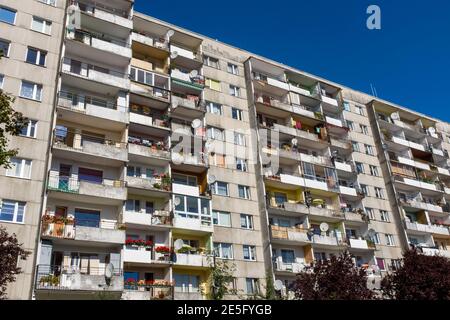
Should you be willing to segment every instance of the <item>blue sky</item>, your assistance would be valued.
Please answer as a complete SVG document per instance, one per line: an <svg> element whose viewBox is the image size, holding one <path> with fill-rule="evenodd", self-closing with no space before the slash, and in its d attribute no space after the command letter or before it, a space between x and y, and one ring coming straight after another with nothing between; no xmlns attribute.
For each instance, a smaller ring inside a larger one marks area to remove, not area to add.
<svg viewBox="0 0 450 320"><path fill-rule="evenodd" d="M418 111L450 122L449 104L450 46L450 0L413 1L397 0L382 1L348 0L278 0L274 1L252 0L228 1L136 0L135 10L216 39L364 92L371 93L370 84L375 86L379 97ZM382 30L367 30L366 25L366 9L371 3L381 7Z"/></svg>

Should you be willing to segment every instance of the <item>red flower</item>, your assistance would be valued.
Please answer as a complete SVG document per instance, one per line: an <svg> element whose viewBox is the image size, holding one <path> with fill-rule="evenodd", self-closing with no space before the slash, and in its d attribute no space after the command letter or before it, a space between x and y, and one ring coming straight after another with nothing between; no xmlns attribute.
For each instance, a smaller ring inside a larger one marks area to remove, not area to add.
<svg viewBox="0 0 450 320"><path fill-rule="evenodd" d="M169 247L165 246L159 246L157 247L156 247L155 251L159 253L170 253L171 251L171 249Z"/></svg>

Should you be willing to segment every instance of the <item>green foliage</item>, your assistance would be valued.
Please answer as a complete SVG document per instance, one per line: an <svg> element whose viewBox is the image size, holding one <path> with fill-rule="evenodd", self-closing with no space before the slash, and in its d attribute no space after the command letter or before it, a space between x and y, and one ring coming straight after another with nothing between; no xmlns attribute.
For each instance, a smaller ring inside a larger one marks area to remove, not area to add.
<svg viewBox="0 0 450 320"><path fill-rule="evenodd" d="M226 294L235 294L235 290L229 288L234 279L234 274L236 270L235 264L228 261L229 260L216 259L216 261L211 263L210 271L210 275L208 279L209 292L208 293L208 298L212 300L222 300Z"/></svg>
<svg viewBox="0 0 450 320"><path fill-rule="evenodd" d="M17 149L8 149L8 139L7 135L18 135L22 129L24 127L28 124L28 120L23 117L22 113L14 111L14 110L11 106L14 101L14 99L5 93L0 89L0 166L6 168L10 168L10 158L15 156L18 153Z"/></svg>

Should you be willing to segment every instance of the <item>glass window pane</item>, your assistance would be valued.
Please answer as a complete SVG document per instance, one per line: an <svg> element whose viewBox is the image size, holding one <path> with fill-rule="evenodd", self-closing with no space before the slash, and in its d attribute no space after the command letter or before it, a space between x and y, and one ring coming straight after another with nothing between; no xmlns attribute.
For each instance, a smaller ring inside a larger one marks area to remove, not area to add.
<svg viewBox="0 0 450 320"><path fill-rule="evenodd" d="M20 202L18 204L18 208L16 220L18 222L23 222L24 218L25 204L26 203Z"/></svg>
<svg viewBox="0 0 450 320"><path fill-rule="evenodd" d="M0 213L0 220L7 221L14 221L15 202L6 200L3 200L3 202Z"/></svg>
<svg viewBox="0 0 450 320"><path fill-rule="evenodd" d="M5 8L0 8L0 21L3 21L14 25L16 12Z"/></svg>
<svg viewBox="0 0 450 320"><path fill-rule="evenodd" d="M185 206L184 201L185 197L180 195L176 195L174 198L175 206L175 210L177 211L184 212L185 210ZM178 204L176 203L179 202Z"/></svg>
<svg viewBox="0 0 450 320"><path fill-rule="evenodd" d="M27 98L33 98L33 95L34 85L31 83L23 81L22 83L21 92L21 96Z"/></svg>
<svg viewBox="0 0 450 320"><path fill-rule="evenodd" d="M39 66L40 65L44 66L45 65L46 57L46 53L45 53L41 51L39 62Z"/></svg>
<svg viewBox="0 0 450 320"><path fill-rule="evenodd" d="M38 51L34 49L30 48L28 48L27 57L27 62L35 64L36 63Z"/></svg>
<svg viewBox="0 0 450 320"><path fill-rule="evenodd" d="M198 198L192 197L187 197L187 211L191 213L199 213L198 202Z"/></svg>

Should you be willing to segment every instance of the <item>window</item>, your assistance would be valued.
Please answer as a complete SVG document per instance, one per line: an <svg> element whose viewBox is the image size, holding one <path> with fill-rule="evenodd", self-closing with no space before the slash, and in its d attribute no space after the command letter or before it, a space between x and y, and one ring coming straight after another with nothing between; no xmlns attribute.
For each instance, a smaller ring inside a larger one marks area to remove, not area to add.
<svg viewBox="0 0 450 320"><path fill-rule="evenodd" d="M259 291L258 279L252 278L246 278L246 293L250 295L253 294L257 294Z"/></svg>
<svg viewBox="0 0 450 320"><path fill-rule="evenodd" d="M31 175L31 168L32 162L31 160L16 158L11 158L10 162L11 168L7 169L6 174L8 176L12 177L16 177L30 179Z"/></svg>
<svg viewBox="0 0 450 320"><path fill-rule="evenodd" d="M0 74L0 89L3 89L4 79L4 75Z"/></svg>
<svg viewBox="0 0 450 320"><path fill-rule="evenodd" d="M26 62L42 66L45 66L46 62L46 60L47 52L37 49L29 47L27 53Z"/></svg>
<svg viewBox="0 0 450 320"><path fill-rule="evenodd" d="M243 133L235 132L234 133L234 143L237 145L244 146L246 145L245 141L245 137Z"/></svg>
<svg viewBox="0 0 450 320"><path fill-rule="evenodd" d="M363 184L360 184L360 186L361 190L364 195L365 196L369 196L369 193L368 186Z"/></svg>
<svg viewBox="0 0 450 320"><path fill-rule="evenodd" d="M174 289L175 292L190 293L196 293L200 292L199 286L200 280L199 276L186 274L180 274L174 273L175 288Z"/></svg>
<svg viewBox="0 0 450 320"><path fill-rule="evenodd" d="M241 228L244 229L253 229L253 218L252 216L248 214L243 214L242 212L241 217Z"/></svg>
<svg viewBox="0 0 450 320"><path fill-rule="evenodd" d="M0 8L0 21L5 22L11 24L15 24L16 12L16 11L7 8L1 7Z"/></svg>
<svg viewBox="0 0 450 320"><path fill-rule="evenodd" d="M372 240L374 244L379 244L381 243L379 235L380 234L376 232L376 234L375 232L371 238L371 240Z"/></svg>
<svg viewBox="0 0 450 320"><path fill-rule="evenodd" d="M394 236L391 234L385 234L386 241L386 245L390 246L394 246L395 245Z"/></svg>
<svg viewBox="0 0 450 320"><path fill-rule="evenodd" d="M52 22L38 17L33 17L32 24L31 26L32 30L47 34L51 34L51 30Z"/></svg>
<svg viewBox="0 0 450 320"><path fill-rule="evenodd" d="M24 127L22 129L19 135L21 136L33 138L36 138L37 120L29 120L27 125Z"/></svg>
<svg viewBox="0 0 450 320"><path fill-rule="evenodd" d="M371 208L367 208L366 206L366 212L369 218L369 219L373 220L375 219L374 210Z"/></svg>
<svg viewBox="0 0 450 320"><path fill-rule="evenodd" d="M243 111L237 108L233 107L232 108L232 118L238 120L243 121Z"/></svg>
<svg viewBox="0 0 450 320"><path fill-rule="evenodd" d="M228 73L230 73L235 75L239 75L239 73L238 66L234 64L230 63L228 63L227 68Z"/></svg>
<svg viewBox="0 0 450 320"><path fill-rule="evenodd" d="M344 100L343 105L345 111L350 111L350 106L349 102L345 101Z"/></svg>
<svg viewBox="0 0 450 320"><path fill-rule="evenodd" d="M352 146L352 150L355 152L360 152L359 143L354 141L351 141Z"/></svg>
<svg viewBox="0 0 450 320"><path fill-rule="evenodd" d="M26 203L24 202L15 201L11 200L2 200L1 206L0 209L0 221L4 221L22 223L24 222L25 209Z"/></svg>
<svg viewBox="0 0 450 320"><path fill-rule="evenodd" d="M364 110L362 106L355 105L355 112L360 115L364 115Z"/></svg>
<svg viewBox="0 0 450 320"><path fill-rule="evenodd" d="M214 210L212 211L213 219L213 224L216 225L227 227L231 227L231 214L228 212Z"/></svg>
<svg viewBox="0 0 450 320"><path fill-rule="evenodd" d="M173 174L173 183L191 186L197 186L197 177L188 175L177 174Z"/></svg>
<svg viewBox="0 0 450 320"><path fill-rule="evenodd" d="M5 57L9 57L10 42L5 40L1 40L0 38L0 56Z"/></svg>
<svg viewBox="0 0 450 320"><path fill-rule="evenodd" d="M365 153L368 155L374 155L373 151L373 147L370 145L365 144Z"/></svg>
<svg viewBox="0 0 450 320"><path fill-rule="evenodd" d="M233 259L233 249L232 244L226 243L214 243L214 249L216 254L219 258L226 259Z"/></svg>
<svg viewBox="0 0 450 320"><path fill-rule="evenodd" d="M217 81L212 79L206 78L205 82L205 86L213 90L221 92L221 86L220 81Z"/></svg>
<svg viewBox="0 0 450 320"><path fill-rule="evenodd" d="M201 219L201 223L205 225L211 225L211 221L210 202L208 199L194 197L177 194L173 195L173 200L175 204L175 214L179 216L194 219Z"/></svg>
<svg viewBox="0 0 450 320"><path fill-rule="evenodd" d="M236 169L243 172L247 172L247 160L245 159L240 158L236 158Z"/></svg>
<svg viewBox="0 0 450 320"><path fill-rule="evenodd" d="M255 246L247 245L243 245L243 256L244 260L252 261L256 261L256 248Z"/></svg>
<svg viewBox="0 0 450 320"><path fill-rule="evenodd" d="M357 162L355 162L356 170L358 174L364 174L365 172L363 163Z"/></svg>
<svg viewBox="0 0 450 320"><path fill-rule="evenodd" d="M380 213L381 221L386 222L390 222L389 213L385 210L380 210Z"/></svg>
<svg viewBox="0 0 450 320"><path fill-rule="evenodd" d="M347 120L346 121L347 126L350 130L354 131L355 130L354 123L353 121Z"/></svg>
<svg viewBox="0 0 450 320"><path fill-rule="evenodd" d="M370 168L370 174L373 176L379 176L378 168L375 166L371 165L369 166Z"/></svg>
<svg viewBox="0 0 450 320"><path fill-rule="evenodd" d="M384 194L382 189L377 187L373 188L375 189L375 194L377 198L384 199Z"/></svg>
<svg viewBox="0 0 450 320"><path fill-rule="evenodd" d="M362 133L366 135L367 135L369 134L368 127L365 125L360 124L360 128Z"/></svg>
<svg viewBox="0 0 450 320"><path fill-rule="evenodd" d="M240 97L240 88L236 86L233 85L229 85L229 94L236 97Z"/></svg>
<svg viewBox="0 0 450 320"><path fill-rule="evenodd" d="M385 262L383 258L376 258L377 265L379 269L383 271L386 270L385 267Z"/></svg>
<svg viewBox="0 0 450 320"><path fill-rule="evenodd" d="M207 112L218 115L222 115L223 111L222 105L212 102L207 102Z"/></svg>
<svg viewBox="0 0 450 320"><path fill-rule="evenodd" d="M296 263L295 262L295 254L294 250L286 250L282 249L281 252L282 262L288 264Z"/></svg>
<svg viewBox="0 0 450 320"><path fill-rule="evenodd" d="M208 138L223 141L224 139L224 131L225 130L214 127L208 127L207 130L207 136Z"/></svg>
<svg viewBox="0 0 450 320"><path fill-rule="evenodd" d="M212 185L212 193L218 195L225 196L229 196L229 194L228 183L217 181Z"/></svg>
<svg viewBox="0 0 450 320"><path fill-rule="evenodd" d="M391 266L393 270L398 270L401 266L401 259L392 259L391 261L392 265Z"/></svg>
<svg viewBox="0 0 450 320"><path fill-rule="evenodd" d="M239 198L248 199L250 199L250 187L248 186L238 185L238 192Z"/></svg>
<svg viewBox="0 0 450 320"><path fill-rule="evenodd" d="M216 166L225 168L226 166L226 159L225 155L224 155L216 153L209 155L209 164L213 166Z"/></svg>
<svg viewBox="0 0 450 320"><path fill-rule="evenodd" d="M127 199L126 203L125 208L127 212L140 212L140 200L132 199Z"/></svg>
<svg viewBox="0 0 450 320"><path fill-rule="evenodd" d="M53 6L56 6L56 0L38 0L38 1L43 3L46 4Z"/></svg>
<svg viewBox="0 0 450 320"><path fill-rule="evenodd" d="M275 192L274 194L275 202L277 205L278 206L284 206L285 203L288 202L287 194L278 192Z"/></svg>
<svg viewBox="0 0 450 320"><path fill-rule="evenodd" d="M212 67L218 69L219 69L219 60L215 58L207 56L204 56L203 59L203 63L207 66Z"/></svg>
<svg viewBox="0 0 450 320"><path fill-rule="evenodd" d="M241 228L246 229L253 229L253 219L251 215L243 214L241 214L240 217Z"/></svg>
<svg viewBox="0 0 450 320"><path fill-rule="evenodd" d="M41 101L42 95L42 85L41 85L26 81L22 81L20 95L21 97L30 99L38 101Z"/></svg>

